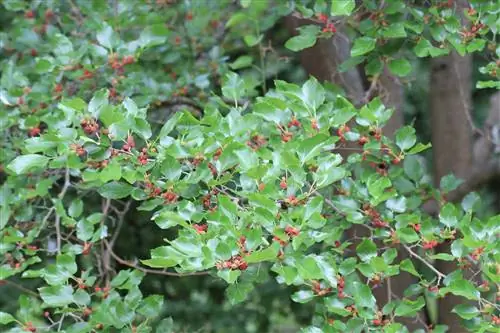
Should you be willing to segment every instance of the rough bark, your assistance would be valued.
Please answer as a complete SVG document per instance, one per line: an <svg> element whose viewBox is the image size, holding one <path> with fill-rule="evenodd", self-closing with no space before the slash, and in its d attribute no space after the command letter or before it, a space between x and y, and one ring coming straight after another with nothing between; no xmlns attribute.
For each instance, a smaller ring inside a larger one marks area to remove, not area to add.
<svg viewBox="0 0 500 333"><path fill-rule="evenodd" d="M342 32L342 27L337 27L338 31L331 39L320 39L313 47L303 50L300 54L301 63L307 73L314 76L320 81L329 81L342 87L354 104L359 106L368 100L370 96L381 95L386 106L396 109L393 115L384 128L384 135L391 137L397 129L403 125L403 115L402 108L404 99L402 85L385 70L377 81L376 80L367 92L363 87L363 79L356 68L340 73L338 69L339 65L350 57L350 41ZM405 273L387 280L381 287L374 289L374 295L380 308L391 299L402 298L405 289L417 281L410 275ZM306 24L314 24L314 21L301 18L295 15L290 15L286 20L286 24L291 34L296 34L296 28ZM347 239L369 236L365 228L355 225L346 232ZM422 319L418 323L414 319L402 318L397 318L412 331L424 327L423 323L426 319ZM408 257L406 252L399 250L397 261L403 260ZM338 151L345 159L351 151L347 149ZM360 148L356 143L348 143L346 148ZM355 250L355 244L350 248ZM422 311L420 317L424 316Z"/></svg>
<svg viewBox="0 0 500 333"><path fill-rule="evenodd" d="M328 81L340 85L345 91L348 98L356 104L360 104L364 96L363 82L356 68L341 73L338 69L341 63L349 58L350 54L350 41L342 32L342 28L338 26L338 33L329 39L318 39L316 43L313 47L305 49L299 55L302 65L308 74L314 76L320 81ZM297 34L296 28L305 25L317 23L312 20L303 18L293 14L285 18L285 23L291 34Z"/></svg>
<svg viewBox="0 0 500 333"><path fill-rule="evenodd" d="M433 165L434 182L438 186L441 178L452 172L457 178L467 179L472 170L473 155L472 150L473 125L470 114L471 96L471 56L462 57L455 53L431 60L430 105L432 129ZM449 295L439 301L438 312L438 322L449 326L449 332L465 332L461 326L459 317L452 313L452 309L457 305L464 302L464 298ZM446 274L459 269L454 262L438 261L435 266L440 271ZM449 252L449 244L444 244L437 250L441 252Z"/></svg>

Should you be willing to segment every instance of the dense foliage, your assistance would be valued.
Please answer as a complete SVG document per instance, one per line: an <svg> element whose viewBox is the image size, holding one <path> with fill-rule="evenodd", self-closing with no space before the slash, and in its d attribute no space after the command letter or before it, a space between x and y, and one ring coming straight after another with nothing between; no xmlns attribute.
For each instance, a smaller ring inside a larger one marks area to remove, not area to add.
<svg viewBox="0 0 500 333"><path fill-rule="evenodd" d="M470 332L496 332L499 326L497 294L500 277L498 236L500 215L480 220L475 213L481 199L473 192L458 203L447 202L446 195L461 183L451 175L442 179L439 189L433 187L417 155L431 145L418 143L412 126L401 127L391 140L381 130L392 113L377 96L361 106L351 101L338 86L311 78L299 85L275 78L284 60L267 41L266 31L290 14L313 18L316 24L306 25L283 45L293 52L313 46L318 38L330 38L342 26L353 40L350 59L341 66L343 70L362 64L368 77L376 78L385 68L399 78L411 74L413 57L438 57L455 51L461 54L485 52L491 61L480 69L482 78L477 87L498 87L500 46L496 42L500 11L495 1L471 1L468 9L448 0L431 5L426 1L277 1L110 1L37 1L3 0L1 51L0 110L2 183L0 194L0 284L23 289L19 301L0 314L0 324L4 332L171 332L177 318L165 318L170 300L154 294L169 286L154 288L141 281L150 274L180 280L209 275L213 281L198 288L205 291L224 280L226 310L262 292L288 298L315 313L303 326L303 332L406 332L401 317L413 317L434 299L454 295L464 299L454 310ZM393 276L413 274L418 282L408 287L403 298L388 296L384 305L377 302L372 292ZM180 330L240 331L231 324L242 321L249 332L260 328L235 314L209 324L188 322ZM150 216L145 226L158 238L141 246L144 253L126 253L136 236L127 225ZM457 262L457 270L447 275L433 267L434 259ZM427 213L421 206L431 198L441 203L438 217ZM349 239L342 235L354 226L361 226L365 232ZM347 158L340 157L347 141L358 145ZM192 294L193 302L206 302L206 294ZM443 243L451 243L450 252L435 251ZM436 324L432 332L446 332L446 326ZM194 319L203 310L186 308ZM398 252L410 256L399 261ZM271 292L260 286L271 283ZM117 255L119 247L128 257Z"/></svg>

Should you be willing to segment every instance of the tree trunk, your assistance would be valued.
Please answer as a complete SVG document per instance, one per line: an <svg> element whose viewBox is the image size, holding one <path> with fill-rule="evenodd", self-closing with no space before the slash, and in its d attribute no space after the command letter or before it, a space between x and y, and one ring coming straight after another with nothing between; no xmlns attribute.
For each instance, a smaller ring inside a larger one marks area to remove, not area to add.
<svg viewBox="0 0 500 333"><path fill-rule="evenodd" d="M436 58L431 61L430 106L432 129L433 163L434 183L438 186L442 177L450 173L459 178L466 178L472 170L472 138L473 126L470 114L471 96L471 56L460 57L456 52L444 57ZM449 295L439 301L438 314L438 322L449 326L449 332L465 332L461 326L459 317L451 312L455 306L464 302L463 298ZM453 263L445 261L436 261L436 268L446 274L459 268ZM450 243L439 246L438 252L449 252Z"/></svg>
<svg viewBox="0 0 500 333"><path fill-rule="evenodd" d="M337 27L338 32L330 39L319 39L314 46L300 52L301 63L307 73L315 77L320 81L329 81L342 87L351 101L358 106L365 102L367 92L365 91L362 77L356 68L340 73L337 67L350 57L350 41L342 32L342 27ZM383 102L388 107L394 108L395 112L384 128L384 135L391 137L397 129L404 124L402 108L404 99L402 86L385 69L381 75L372 93L379 93L383 95ZM404 290L409 286L418 281L407 272L390 279L380 287L373 290L379 306L383 307L391 299L402 298ZM314 24L313 21L292 15L286 18L286 24L291 34L296 34L296 28L306 24ZM355 225L345 232L348 240L356 237L369 237L365 228ZM398 318L398 321L407 326L410 331L425 327L422 323L425 319L419 322L409 318ZM408 258L407 253L398 250L398 261ZM352 150L346 149L338 151L345 159ZM345 148L360 148L356 143L348 143ZM419 312L420 319L425 313ZM356 243L350 249L355 250Z"/></svg>

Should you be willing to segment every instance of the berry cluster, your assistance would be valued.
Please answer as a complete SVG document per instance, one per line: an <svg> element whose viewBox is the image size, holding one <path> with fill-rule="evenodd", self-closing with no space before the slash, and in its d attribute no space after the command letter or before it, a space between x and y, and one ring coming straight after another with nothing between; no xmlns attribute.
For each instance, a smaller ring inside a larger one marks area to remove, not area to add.
<svg viewBox="0 0 500 333"><path fill-rule="evenodd" d="M246 270L248 267L248 263L243 259L241 255L237 255L233 256L228 260L221 262L216 263L216 268L219 270L225 269L236 270Z"/></svg>
<svg viewBox="0 0 500 333"><path fill-rule="evenodd" d="M148 162L148 157L147 148L143 147L138 157L138 162L142 165L146 165Z"/></svg>
<svg viewBox="0 0 500 333"><path fill-rule="evenodd" d="M431 241L424 240L422 243L422 245L423 249L428 250L430 250L436 247L439 243L435 240L429 240Z"/></svg>
<svg viewBox="0 0 500 333"><path fill-rule="evenodd" d="M88 80L93 78L94 74L94 73L86 69L85 69L83 73L79 78L80 81Z"/></svg>
<svg viewBox="0 0 500 333"><path fill-rule="evenodd" d="M247 141L247 145L254 150L258 150L260 147L264 146L267 142L266 138L261 135L253 135L249 141Z"/></svg>
<svg viewBox="0 0 500 333"><path fill-rule="evenodd" d="M333 23L327 23L325 27L322 30L323 33L335 33L337 31L336 28Z"/></svg>
<svg viewBox="0 0 500 333"><path fill-rule="evenodd" d="M208 225L206 224L194 224L193 227L199 235L200 234L206 233L207 229L208 229Z"/></svg>
<svg viewBox="0 0 500 333"><path fill-rule="evenodd" d="M41 132L41 130L39 126L31 128L28 132L28 135L31 137L39 136Z"/></svg>
<svg viewBox="0 0 500 333"><path fill-rule="evenodd" d="M300 128L301 126L300 120L299 122L295 117L292 117L292 120L288 123L287 127L290 128L295 127Z"/></svg>
<svg viewBox="0 0 500 333"><path fill-rule="evenodd" d="M331 287L324 288L322 287L320 282L318 281L312 281L312 289L314 294L318 296L323 296L333 291Z"/></svg>
<svg viewBox="0 0 500 333"><path fill-rule="evenodd" d="M367 142L368 144L369 139L365 136L361 136L358 140L358 143L360 146L364 146Z"/></svg>
<svg viewBox="0 0 500 333"><path fill-rule="evenodd" d="M84 131L87 135L92 135L98 132L99 130L99 125L95 119L82 119L80 123Z"/></svg>
<svg viewBox="0 0 500 333"><path fill-rule="evenodd" d="M71 144L70 146L71 150L75 151L76 154L81 157L81 156L85 155L86 151L81 145L77 144Z"/></svg>
<svg viewBox="0 0 500 333"><path fill-rule="evenodd" d="M388 226L388 223L382 220L380 213L374 208L370 205L368 204L364 204L362 208L365 215L371 218L371 223L373 227L378 228L384 228Z"/></svg>
<svg viewBox="0 0 500 333"><path fill-rule="evenodd" d="M312 120L311 118L311 127L312 129L317 131L319 130L319 126L317 120L313 118Z"/></svg>
<svg viewBox="0 0 500 333"><path fill-rule="evenodd" d="M109 163L109 161L108 160L105 160L101 161L87 161L87 165L92 168L97 169L102 169L106 167Z"/></svg>
<svg viewBox="0 0 500 333"><path fill-rule="evenodd" d="M244 236L240 236L239 240L238 240L237 244L239 248L240 252L241 253L245 255L246 255L250 253L246 248L246 237Z"/></svg>
<svg viewBox="0 0 500 333"><path fill-rule="evenodd" d="M178 195L174 192L170 190L168 191L163 193L162 196L167 204L175 203L177 201L178 197Z"/></svg>
<svg viewBox="0 0 500 333"><path fill-rule="evenodd" d="M24 331L32 332L36 332L37 331L36 327L34 327L32 322L26 322L23 328Z"/></svg>
<svg viewBox="0 0 500 333"><path fill-rule="evenodd" d="M337 290L338 298L341 299L345 298L344 290L345 286L345 282L344 278L345 277L339 276L337 278Z"/></svg>
<svg viewBox="0 0 500 333"><path fill-rule="evenodd" d="M207 194L202 197L202 204L205 209L210 211L214 211L217 209L217 205L215 204L216 200L211 200L220 192L215 188L214 188Z"/></svg>
<svg viewBox="0 0 500 333"><path fill-rule="evenodd" d="M282 177L279 185L281 189L286 190L287 188L287 184L286 177Z"/></svg>
<svg viewBox="0 0 500 333"><path fill-rule="evenodd" d="M291 238L298 236L300 233L299 229L296 228L291 226L286 226L284 230L287 235Z"/></svg>
<svg viewBox="0 0 500 333"><path fill-rule="evenodd" d="M337 136L339 136L340 140L340 141L344 142L346 141L345 137L345 133L349 132L350 130L350 128L346 125L342 125L337 131Z"/></svg>
<svg viewBox="0 0 500 333"><path fill-rule="evenodd" d="M217 161L221 155L223 151L222 148L218 148L215 152L213 156L213 160Z"/></svg>
<svg viewBox="0 0 500 333"><path fill-rule="evenodd" d="M114 54L108 57L108 63L113 69L118 70L122 70L124 66L134 63L136 61L135 57L130 55L126 56L124 56L120 61L117 54Z"/></svg>
<svg viewBox="0 0 500 333"><path fill-rule="evenodd" d="M129 135L127 138L127 143L123 145L122 149L125 151L129 151L135 147L135 141L133 137L134 136Z"/></svg>
<svg viewBox="0 0 500 333"><path fill-rule="evenodd" d="M325 23L325 27L322 30L323 33L334 33L337 31L336 28L333 23L328 23L328 17L326 14L322 13L317 13L316 16L320 22L321 21L324 25Z"/></svg>
<svg viewBox="0 0 500 333"><path fill-rule="evenodd" d="M475 249L474 250L471 254L471 258L476 261L480 258L481 255L484 251L484 247L480 247Z"/></svg>

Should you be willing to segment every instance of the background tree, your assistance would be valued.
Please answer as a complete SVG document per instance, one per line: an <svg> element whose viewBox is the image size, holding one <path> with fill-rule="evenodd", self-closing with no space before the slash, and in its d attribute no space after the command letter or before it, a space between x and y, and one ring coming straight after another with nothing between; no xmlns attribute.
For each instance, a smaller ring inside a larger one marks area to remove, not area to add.
<svg viewBox="0 0 500 333"><path fill-rule="evenodd" d="M498 74L498 7L494 1L257 1L70 1L40 2L4 0L1 32L0 127L5 134L1 143L0 246L0 323L8 331L124 332L175 331L321 332L494 331L498 328L498 218L493 189L498 172L497 152L500 102ZM484 201L471 191L483 189ZM434 147L416 142L417 136Z"/></svg>

